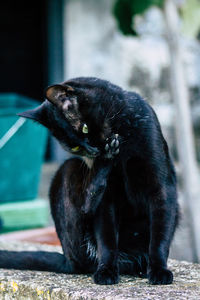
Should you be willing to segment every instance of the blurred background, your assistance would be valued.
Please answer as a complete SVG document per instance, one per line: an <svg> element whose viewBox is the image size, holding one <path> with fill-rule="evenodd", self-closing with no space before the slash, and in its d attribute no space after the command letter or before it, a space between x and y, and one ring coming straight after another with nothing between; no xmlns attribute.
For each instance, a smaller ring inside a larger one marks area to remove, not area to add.
<svg viewBox="0 0 200 300"><path fill-rule="evenodd" d="M58 244L49 211L48 202L48 189L53 175L61 162L66 159L67 155L53 138L49 136L45 129L34 123L17 117L16 113L36 106L43 101L43 91L46 86L79 76L94 76L106 79L126 89L138 92L153 106L158 116L176 166L179 186L179 201L181 206L182 218L174 240L170 254L172 258L182 259L195 262L200 261L200 179L199 172L200 150L200 0L194 0L45 0L28 2L7 0L1 3L0 18L0 172L0 221L1 233L0 240L10 240L14 239L54 244Z"/></svg>

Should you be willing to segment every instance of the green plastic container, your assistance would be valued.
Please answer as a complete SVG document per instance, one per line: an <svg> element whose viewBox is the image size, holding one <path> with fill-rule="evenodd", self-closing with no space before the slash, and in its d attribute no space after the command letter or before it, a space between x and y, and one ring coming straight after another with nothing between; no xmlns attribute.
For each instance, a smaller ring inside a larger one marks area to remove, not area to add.
<svg viewBox="0 0 200 300"><path fill-rule="evenodd" d="M47 135L47 130L40 125L29 120L16 116L17 113L36 107L38 102L23 96L16 94L8 94L0 94L0 203L7 202L11 202L32 199L37 197L40 175L40 171L43 160L45 150Z"/></svg>
<svg viewBox="0 0 200 300"><path fill-rule="evenodd" d="M42 199L38 198L38 199L24 201L19 202L1 203L0 208L0 216L2 224L2 228L0 229L0 233L19 230L24 230L24 229L44 227L48 225L50 216L49 208L49 204L47 200Z"/></svg>

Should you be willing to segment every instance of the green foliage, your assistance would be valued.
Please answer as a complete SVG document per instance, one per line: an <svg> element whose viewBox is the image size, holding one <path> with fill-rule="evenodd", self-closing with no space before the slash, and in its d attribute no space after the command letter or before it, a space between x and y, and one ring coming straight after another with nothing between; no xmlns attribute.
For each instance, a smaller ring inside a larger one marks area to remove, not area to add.
<svg viewBox="0 0 200 300"><path fill-rule="evenodd" d="M193 38L197 37L198 34L200 29L200 0L186 0L184 5L181 10L182 22L183 32L187 35Z"/></svg>
<svg viewBox="0 0 200 300"><path fill-rule="evenodd" d="M126 35L137 35L136 31L134 29L133 25L134 21L134 17L139 14L143 14L147 9L154 5L160 7L161 9L163 5L165 0L116 0L114 5L113 12L114 15L117 20L118 26L122 33Z"/></svg>

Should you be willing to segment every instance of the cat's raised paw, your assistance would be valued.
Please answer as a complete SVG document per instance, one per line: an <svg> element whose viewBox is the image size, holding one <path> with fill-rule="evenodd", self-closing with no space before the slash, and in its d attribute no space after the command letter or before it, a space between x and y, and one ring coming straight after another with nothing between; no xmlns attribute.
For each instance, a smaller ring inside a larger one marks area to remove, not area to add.
<svg viewBox="0 0 200 300"><path fill-rule="evenodd" d="M101 268L96 271L93 276L94 282L97 284L104 285L108 285L117 284L119 282L119 278L118 271L114 270L112 270L105 268Z"/></svg>
<svg viewBox="0 0 200 300"><path fill-rule="evenodd" d="M156 270L151 269L148 273L148 275L149 283L153 285L162 285L171 284L173 281L173 273L169 270L165 268L162 268L158 269L154 269Z"/></svg>
<svg viewBox="0 0 200 300"><path fill-rule="evenodd" d="M109 138L106 140L107 142L105 146L105 150L106 152L105 157L111 159L118 154L119 154L119 136L118 134L114 134L111 138Z"/></svg>

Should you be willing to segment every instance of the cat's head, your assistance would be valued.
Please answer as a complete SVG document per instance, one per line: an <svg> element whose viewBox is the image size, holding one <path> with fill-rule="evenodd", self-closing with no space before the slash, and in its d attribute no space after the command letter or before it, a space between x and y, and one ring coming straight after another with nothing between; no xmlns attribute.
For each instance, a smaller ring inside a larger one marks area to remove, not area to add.
<svg viewBox="0 0 200 300"><path fill-rule="evenodd" d="M49 129L67 151L78 155L92 157L98 156L103 150L105 145L105 140L112 134L112 127L109 121L109 110L112 104L109 99L110 99L110 87L108 87L109 83L106 81L94 78L78 78L59 84L53 85L47 88L45 92L45 96L46 100L40 106L35 109L20 113L20 116L32 119L40 123Z"/></svg>

